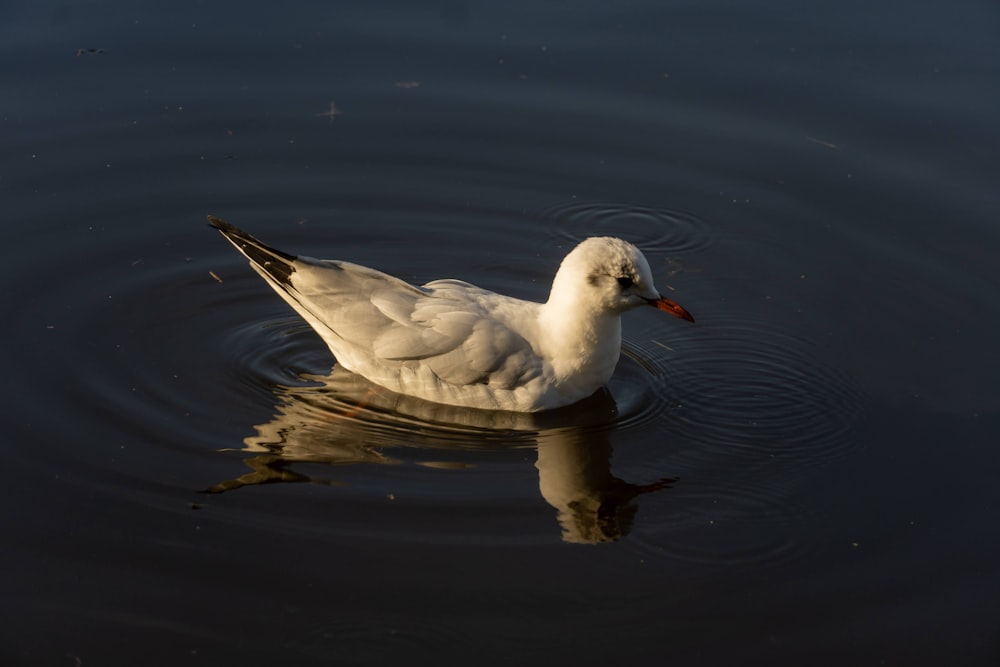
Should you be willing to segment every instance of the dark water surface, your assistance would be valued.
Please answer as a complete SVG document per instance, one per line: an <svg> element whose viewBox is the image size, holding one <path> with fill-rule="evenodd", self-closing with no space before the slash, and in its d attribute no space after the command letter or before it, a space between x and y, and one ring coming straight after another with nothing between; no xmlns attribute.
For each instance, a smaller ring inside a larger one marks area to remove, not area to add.
<svg viewBox="0 0 1000 667"><path fill-rule="evenodd" d="M1000 263L1000 6L993 3L818 2L421 3L15 2L1 7L0 180L6 320L4 538L0 556L0 663L16 665L611 664L998 664L1000 660L1000 354ZM622 235L644 248L660 289L694 313L696 326L650 311L626 315L624 355L607 394L559 413L530 417L475 414L384 396L357 405L369 388L336 368L325 346L203 221L208 213L224 217L284 250L369 264L415 282L451 276L542 301L560 257L580 239L597 234Z"/></svg>

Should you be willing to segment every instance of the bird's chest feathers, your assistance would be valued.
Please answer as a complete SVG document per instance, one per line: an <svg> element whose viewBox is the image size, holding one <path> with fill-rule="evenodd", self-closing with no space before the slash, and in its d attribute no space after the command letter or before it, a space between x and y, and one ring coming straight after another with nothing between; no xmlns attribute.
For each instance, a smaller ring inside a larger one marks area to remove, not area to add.
<svg viewBox="0 0 1000 667"><path fill-rule="evenodd" d="M562 381L583 382L595 385L595 389L607 382L613 372L619 358L621 342L621 324L618 315L603 315L587 318L555 318L544 323L547 352L552 368L557 378Z"/></svg>

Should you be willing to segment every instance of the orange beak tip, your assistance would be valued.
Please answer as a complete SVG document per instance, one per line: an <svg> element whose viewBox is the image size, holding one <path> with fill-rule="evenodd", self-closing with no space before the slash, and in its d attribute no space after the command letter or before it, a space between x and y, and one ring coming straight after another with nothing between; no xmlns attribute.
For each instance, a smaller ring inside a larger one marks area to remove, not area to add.
<svg viewBox="0 0 1000 667"><path fill-rule="evenodd" d="M681 319L694 323L695 321L692 315L685 309L671 300L664 297L647 302L658 309L671 314Z"/></svg>

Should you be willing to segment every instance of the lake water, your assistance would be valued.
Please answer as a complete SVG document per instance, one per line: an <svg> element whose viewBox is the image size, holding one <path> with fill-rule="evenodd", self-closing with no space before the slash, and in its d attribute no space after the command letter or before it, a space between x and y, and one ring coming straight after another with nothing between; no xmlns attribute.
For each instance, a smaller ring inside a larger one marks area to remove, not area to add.
<svg viewBox="0 0 1000 667"><path fill-rule="evenodd" d="M643 660L680 665L996 665L1000 659L1000 354L1000 262L1000 6L992 2L757 2L404 3L60 2L15 0L0 8L3 67L0 130L5 335L5 420L0 663L15 665L613 664ZM470 413L390 398L357 404L368 388L337 368L324 344L205 222L206 213L224 217L284 251L369 264L415 283L452 276L520 297L544 300L557 262L579 239L604 233L628 238L644 249L660 289L693 313L695 326L650 310L625 315L624 354L607 393L573 409L527 418Z"/></svg>

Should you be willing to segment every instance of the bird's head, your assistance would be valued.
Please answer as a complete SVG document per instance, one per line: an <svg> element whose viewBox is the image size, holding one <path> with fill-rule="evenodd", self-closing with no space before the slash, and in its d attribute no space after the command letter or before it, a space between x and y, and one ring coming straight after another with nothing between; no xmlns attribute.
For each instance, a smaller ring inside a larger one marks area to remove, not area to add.
<svg viewBox="0 0 1000 667"><path fill-rule="evenodd" d="M554 280L550 300L571 301L579 306L601 312L620 313L644 305L650 305L682 319L694 322L693 318L683 307L660 295L654 285L649 264L639 249L629 242L614 237L592 237L583 241L565 257Z"/></svg>

